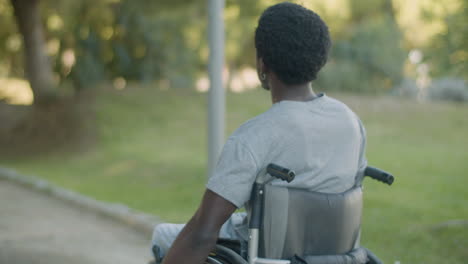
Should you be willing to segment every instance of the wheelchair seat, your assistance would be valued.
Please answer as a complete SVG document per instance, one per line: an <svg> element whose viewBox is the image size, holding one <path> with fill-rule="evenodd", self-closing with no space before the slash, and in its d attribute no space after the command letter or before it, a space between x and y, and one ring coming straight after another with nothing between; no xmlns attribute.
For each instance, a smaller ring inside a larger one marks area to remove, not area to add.
<svg viewBox="0 0 468 264"><path fill-rule="evenodd" d="M355 187L343 193L333 194L314 192L302 189L284 187L267 184L264 191L263 204L262 228L260 229L259 256L263 258L276 259L291 259L296 255L302 257L346 254L359 246L359 239L363 204L361 187Z"/></svg>

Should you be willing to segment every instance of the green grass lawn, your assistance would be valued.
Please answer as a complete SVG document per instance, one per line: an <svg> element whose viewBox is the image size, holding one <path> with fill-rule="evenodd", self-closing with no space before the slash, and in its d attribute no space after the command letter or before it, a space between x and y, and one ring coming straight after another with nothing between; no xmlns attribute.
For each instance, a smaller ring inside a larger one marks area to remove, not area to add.
<svg viewBox="0 0 468 264"><path fill-rule="evenodd" d="M440 103L434 104L421 104L399 98L367 96L335 95L360 115L367 129L368 137L367 156L370 164L386 169L397 177L392 188L368 179L365 185L365 207L363 225L362 243L371 249L388 263L398 261L402 263L465 263L468 258L468 225L447 225L440 228L436 226L449 220L468 219L468 105ZM155 214L168 221L185 222L197 207L206 182L206 94L180 90L159 90L155 88L137 86L120 91L102 91L98 93L96 105L98 136L96 144L92 149L75 153L53 153L35 157L2 160L1 165L14 168L23 173L35 175L59 185L105 201L124 203L133 208ZM248 119L268 109L270 102L265 92L258 90L240 94L227 94L227 116L228 134Z"/></svg>

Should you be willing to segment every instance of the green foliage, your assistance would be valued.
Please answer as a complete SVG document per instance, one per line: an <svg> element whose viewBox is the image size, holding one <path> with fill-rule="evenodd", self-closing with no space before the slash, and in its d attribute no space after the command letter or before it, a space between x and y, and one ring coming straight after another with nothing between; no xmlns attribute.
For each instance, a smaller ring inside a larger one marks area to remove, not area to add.
<svg viewBox="0 0 468 264"><path fill-rule="evenodd" d="M393 12L392 0L351 0L346 2L349 7L351 15L350 19L354 22L361 22L366 20L370 17L375 16L373 17L378 17L384 15L389 15L393 16Z"/></svg>
<svg viewBox="0 0 468 264"><path fill-rule="evenodd" d="M199 32L203 29L199 21L204 16L203 12L205 8L194 1L162 1L155 2L120 0L110 0L58 1L42 0L41 5L48 52L54 64L54 69L61 81L70 80L79 88L87 87L103 80L111 80L117 77L145 82L162 79L167 79L175 86L191 87L199 62L199 55L194 48L201 47L192 44L187 36L187 29L191 27ZM21 59L22 45L22 38L17 32L9 0L0 0L0 40L7 45L0 45L0 74L14 76L22 76L24 67ZM75 57L73 66L65 65L63 55L71 52Z"/></svg>
<svg viewBox="0 0 468 264"><path fill-rule="evenodd" d="M208 58L207 31L207 2L189 1L96 0L64 1L42 0L41 5L49 55L54 63L54 71L62 81L71 80L77 88L88 87L103 80L112 80L118 77L145 82L156 80L167 80L172 87L193 87L194 79L205 73ZM302 2L307 6L317 11L329 24L334 43L329 64L320 75L316 84L324 89L377 93L385 92L400 83L404 77L403 67L408 47L424 49L426 62L430 63L431 71L436 77L448 75L466 79L468 36L466 29L468 0L451 0L451 9L459 1L459 8L446 13L445 20L441 20L440 3L434 0L403 1L399 0L337 0ZM258 17L266 6L280 2L275 0L248 1L227 0L224 13L226 33L226 66L232 73L245 66L255 67L255 52L253 36ZM0 75L23 76L22 40L16 29L9 0L0 0L0 42L6 45L0 45ZM75 54L75 63L72 67L65 65L63 56L71 51ZM420 30L410 26L420 22L421 17L428 17L427 26L434 22L434 27L426 26ZM430 32L436 32L435 25L444 29L440 35L429 39ZM417 40L425 40L424 46L414 46ZM410 19L413 14L407 10L414 10L414 20Z"/></svg>
<svg viewBox="0 0 468 264"><path fill-rule="evenodd" d="M136 80L145 82L166 78L172 81L179 81L179 86L188 86L193 80L194 68L187 66L195 64L195 56L186 41L183 31L192 18L187 15L192 9L190 5L186 5L184 9L177 9L177 16L172 15L173 10L157 10L140 2L130 1L110 2L102 0L92 4L87 1L83 1L67 10L56 10L57 14L65 13L70 15L66 17L62 17L69 26L70 34L63 30L58 36L64 45L62 51L72 49L75 53L77 60L69 75L78 88L91 85L104 79L113 79L119 77L129 80ZM65 72L63 77L67 77L69 73ZM61 60L57 60L59 69ZM70 6L63 6L62 8L70 8ZM80 22L75 20L80 17Z"/></svg>
<svg viewBox="0 0 468 264"><path fill-rule="evenodd" d="M0 77L12 76L15 77L22 75L23 71L21 65L22 67L22 59L20 55L22 44L22 40L21 36L17 32L17 28L15 24L15 20L13 15L13 11L9 1L5 0L0 0L0 46Z"/></svg>
<svg viewBox="0 0 468 264"><path fill-rule="evenodd" d="M389 16L383 15L376 17L370 17L361 21L349 28L348 37L335 40L333 46L330 60L328 64L319 75L317 82L318 86L325 90L334 90L375 93L379 93L388 91L402 80L403 74L402 70L405 59L405 51L400 47L402 39L400 31L392 19Z"/></svg>
<svg viewBox="0 0 468 264"><path fill-rule="evenodd" d="M467 79L468 81L468 0L461 0L459 6L453 14L447 14L445 17L445 25L444 30L433 38L432 44L425 49L428 56L427 61L430 63L432 72L435 76L450 76Z"/></svg>

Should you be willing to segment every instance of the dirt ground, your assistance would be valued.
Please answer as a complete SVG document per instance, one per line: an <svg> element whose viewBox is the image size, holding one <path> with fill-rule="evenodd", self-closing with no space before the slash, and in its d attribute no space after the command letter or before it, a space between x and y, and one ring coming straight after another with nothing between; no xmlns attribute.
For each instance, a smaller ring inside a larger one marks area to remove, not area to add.
<svg viewBox="0 0 468 264"><path fill-rule="evenodd" d="M64 263L71 264L135 264L148 263L150 259L150 252L149 247L151 234L143 234L116 221L76 207L65 202L5 180L0 180L0 264L60 264Z"/></svg>

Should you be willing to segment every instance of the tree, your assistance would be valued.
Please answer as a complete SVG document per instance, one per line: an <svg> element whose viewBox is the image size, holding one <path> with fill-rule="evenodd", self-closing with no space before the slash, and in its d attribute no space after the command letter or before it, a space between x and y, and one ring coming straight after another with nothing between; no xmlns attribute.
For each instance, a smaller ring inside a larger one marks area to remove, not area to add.
<svg viewBox="0 0 468 264"><path fill-rule="evenodd" d="M437 77L449 76L466 80L468 80L468 27L466 26L468 23L468 0L459 1L459 6L451 12L449 12L443 17L445 24L444 29L438 34L434 36L430 43L432 44L425 49L427 56L427 60L430 64L432 74Z"/></svg>
<svg viewBox="0 0 468 264"><path fill-rule="evenodd" d="M349 11L342 19L347 23L339 23L337 30L332 30L333 45L329 61L320 74L316 82L319 88L327 90L340 90L356 92L377 93L388 92L403 80L403 67L406 57L406 52L401 47L403 36L396 20L396 16L392 1L388 0L347 0ZM331 17L327 18L332 21Z"/></svg>
<svg viewBox="0 0 468 264"><path fill-rule="evenodd" d="M26 74L34 94L35 104L49 102L57 95L57 91L55 88L52 69L46 53L46 48L40 16L39 4L39 0L11 0L15 17L19 31L23 38L24 42L24 50Z"/></svg>

